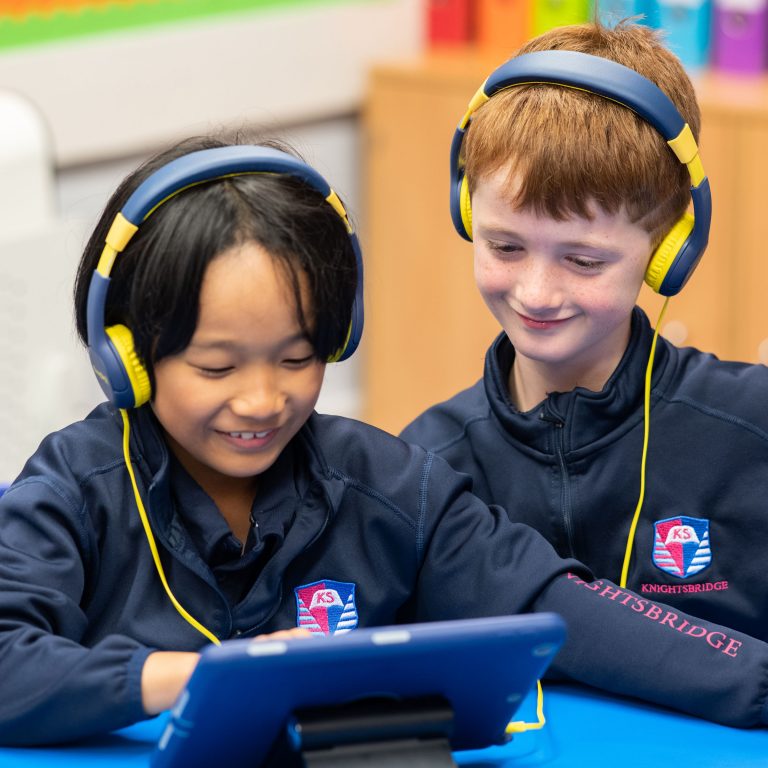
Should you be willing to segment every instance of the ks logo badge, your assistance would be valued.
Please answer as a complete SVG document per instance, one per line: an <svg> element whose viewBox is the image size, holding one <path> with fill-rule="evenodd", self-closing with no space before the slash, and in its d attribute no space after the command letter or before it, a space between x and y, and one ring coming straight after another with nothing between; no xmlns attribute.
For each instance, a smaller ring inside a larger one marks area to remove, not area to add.
<svg viewBox="0 0 768 768"><path fill-rule="evenodd" d="M311 632L328 635L345 633L357 627L358 615L355 599L355 583L322 580L306 585L294 588L297 606L297 627L307 629Z"/></svg>
<svg viewBox="0 0 768 768"><path fill-rule="evenodd" d="M655 522L653 561L655 565L663 571L680 578L687 578L697 574L710 565L712 559L709 534L709 520L681 516L662 520Z"/></svg>

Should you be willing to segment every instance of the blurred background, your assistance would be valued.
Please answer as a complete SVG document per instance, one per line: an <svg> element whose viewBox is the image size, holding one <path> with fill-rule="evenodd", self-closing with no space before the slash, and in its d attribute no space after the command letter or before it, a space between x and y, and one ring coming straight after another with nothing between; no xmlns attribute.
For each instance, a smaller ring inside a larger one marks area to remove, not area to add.
<svg viewBox="0 0 768 768"><path fill-rule="evenodd" d="M0 481L12 480L44 435L84 416L102 397L83 350L76 344L70 305L73 278L80 251L107 198L125 174L148 155L184 136L223 130L287 139L328 178L347 204L360 231L366 265L366 328L359 352L348 362L330 366L318 410L362 418L396 433L425 408L480 378L485 350L499 329L474 293L470 247L453 232L448 211L448 150L453 130L479 83L527 38L553 26L587 20L597 12L607 24L628 16L659 28L694 78L704 114L703 159L712 183L715 211L709 252L684 292L673 302L662 332L678 344L693 344L727 358L768 362L768 317L763 290L768 273L762 247L762 183L767 174L768 90L766 75L767 0L604 0L596 11L590 0L0 0L0 389ZM654 317L658 297L643 295L640 302Z"/></svg>

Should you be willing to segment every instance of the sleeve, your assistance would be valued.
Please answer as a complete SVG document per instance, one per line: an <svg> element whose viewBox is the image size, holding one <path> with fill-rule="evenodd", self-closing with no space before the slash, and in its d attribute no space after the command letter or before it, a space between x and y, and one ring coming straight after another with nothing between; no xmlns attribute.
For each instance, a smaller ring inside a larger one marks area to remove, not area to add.
<svg viewBox="0 0 768 768"><path fill-rule="evenodd" d="M510 522L506 513L498 507L489 507L467 491L467 484L438 458L428 455L421 495L420 521L424 532L424 552L415 606L418 619L431 620L547 610L562 615L568 628L568 639L551 667L555 674L611 692L669 707L724 724L743 727L767 723L766 700L768 693L768 646L764 642L675 611L602 580L595 580L583 564L560 558L543 536L528 526Z"/></svg>
<svg viewBox="0 0 768 768"><path fill-rule="evenodd" d="M749 636L699 619L642 597L605 580L590 580L571 572L557 578L540 593L533 606L535 611L554 611L563 617L568 627L568 639L553 663L553 670L571 679L614 693L630 696L732 726L745 727L768 723L768 644Z"/></svg>
<svg viewBox="0 0 768 768"><path fill-rule="evenodd" d="M418 416L401 431L400 438L408 442L422 447L426 450L432 450L447 438L449 431L445 426L444 421L439 414L439 406L433 406Z"/></svg>
<svg viewBox="0 0 768 768"><path fill-rule="evenodd" d="M141 703L141 669L151 650L127 637L116 635L103 637L90 648L87 643L89 623L85 608L89 580L88 569L93 569L98 545L78 499L70 496L51 478L33 478L16 483L0 500L0 677L3 694L0 698L0 745L28 745L66 741L122 727L147 717Z"/></svg>

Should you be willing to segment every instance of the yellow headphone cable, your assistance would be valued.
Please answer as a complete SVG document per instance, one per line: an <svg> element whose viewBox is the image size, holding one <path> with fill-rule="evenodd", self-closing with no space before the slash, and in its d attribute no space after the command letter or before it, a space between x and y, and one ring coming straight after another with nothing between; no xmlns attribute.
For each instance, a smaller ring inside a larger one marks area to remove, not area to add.
<svg viewBox="0 0 768 768"><path fill-rule="evenodd" d="M540 679L537 682L537 721L532 723L521 721L512 721L506 726L505 733L511 735L518 733L522 733L531 730L537 730L541 729L545 726L546 722L543 709L544 703L544 695Z"/></svg>
<svg viewBox="0 0 768 768"><path fill-rule="evenodd" d="M151 528L146 511L141 498L131 461L129 445L130 441L130 426L128 414L125 409L120 409L123 422L123 449L124 459L130 478L137 506L146 537L148 542L155 566L165 591L178 612L186 621L215 645L220 645L221 641L208 629L186 611L176 598L169 585L160 558L157 546Z"/></svg>
<svg viewBox="0 0 768 768"><path fill-rule="evenodd" d="M650 393L653 367L659 331L669 303L669 296L664 300L655 328L645 374L644 387L644 428L640 480L640 489L638 501L632 518L626 546L620 581L620 587L626 587L628 573L637 525L644 500L647 457L650 429ZM508 735L543 728L546 722L543 710L543 690L540 679L537 683L537 721L533 723L522 721L514 721L509 723L506 729Z"/></svg>
<svg viewBox="0 0 768 768"><path fill-rule="evenodd" d="M638 501L631 521L620 578L619 586L623 589L626 585L636 530L644 500L646 485L646 468L650 426L650 395L652 374L656 348L660 329L669 301L669 297L667 297L660 312L655 328L645 374L644 391L644 408L643 412L644 428L640 478L640 488Z"/></svg>

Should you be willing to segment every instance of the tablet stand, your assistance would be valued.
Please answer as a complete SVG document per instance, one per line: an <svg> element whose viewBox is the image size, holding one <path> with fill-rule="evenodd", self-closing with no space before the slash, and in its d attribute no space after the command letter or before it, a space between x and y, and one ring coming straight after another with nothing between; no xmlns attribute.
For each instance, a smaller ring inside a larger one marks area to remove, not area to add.
<svg viewBox="0 0 768 768"><path fill-rule="evenodd" d="M406 765L410 768L443 768L456 765L452 758L449 740L453 724L453 712L449 703L440 696L408 700L368 699L344 705L301 710L295 713L289 725L289 738L294 748L301 753L306 768L401 768Z"/></svg>

